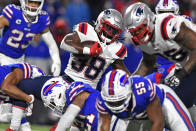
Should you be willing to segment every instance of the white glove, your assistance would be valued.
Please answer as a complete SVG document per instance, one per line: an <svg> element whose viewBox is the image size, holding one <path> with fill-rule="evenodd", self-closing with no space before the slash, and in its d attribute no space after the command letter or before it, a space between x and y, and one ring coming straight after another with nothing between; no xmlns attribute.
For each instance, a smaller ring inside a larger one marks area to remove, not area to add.
<svg viewBox="0 0 196 131"><path fill-rule="evenodd" d="M33 105L34 99L35 101L34 95L28 95L32 97L31 103L30 101L28 104L28 106L26 110L25 111L25 115L27 116L31 116L32 115Z"/></svg>
<svg viewBox="0 0 196 131"><path fill-rule="evenodd" d="M61 64L53 63L51 69L51 70L53 74L53 76L59 76L60 74L61 68Z"/></svg>

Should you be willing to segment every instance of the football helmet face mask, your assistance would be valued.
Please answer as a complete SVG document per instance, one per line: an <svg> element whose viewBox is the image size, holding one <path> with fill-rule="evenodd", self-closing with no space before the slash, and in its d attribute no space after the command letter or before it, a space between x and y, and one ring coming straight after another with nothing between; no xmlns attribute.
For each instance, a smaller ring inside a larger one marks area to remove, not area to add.
<svg viewBox="0 0 196 131"><path fill-rule="evenodd" d="M179 5L177 1L175 0L160 0L158 4L157 4L155 8L156 14L165 13L170 12L176 14L176 15L179 14Z"/></svg>
<svg viewBox="0 0 196 131"><path fill-rule="evenodd" d="M64 107L66 103L66 99L65 92L68 87L68 83L67 83L60 77L55 77L57 78L53 78L47 81L42 88L41 93L41 97L43 101L45 106L49 107L49 108L57 113L57 114L62 115Z"/></svg>
<svg viewBox="0 0 196 131"><path fill-rule="evenodd" d="M42 9L44 2L44 0L20 0L21 5L22 9L22 11L23 11L25 15L29 16L34 17L38 15ZM29 2L34 2L38 3L38 6L37 7L33 6L31 6L30 7Z"/></svg>
<svg viewBox="0 0 196 131"><path fill-rule="evenodd" d="M102 84L101 96L103 99L107 108L111 110L114 113L118 113L122 112L128 107L130 99L131 99L131 95L132 91L131 86L131 81L128 77L128 76L124 71L120 70L115 70L108 72L105 77Z"/></svg>
<svg viewBox="0 0 196 131"><path fill-rule="evenodd" d="M103 42L110 43L114 42L120 35L122 33L123 27L123 21L121 13L114 9L108 9L103 11L99 14L99 15L95 23L95 29L97 33Z"/></svg>
<svg viewBox="0 0 196 131"><path fill-rule="evenodd" d="M124 17L125 25L128 31L131 35L131 39L135 42L139 44L145 44L150 41L152 35L154 31L154 24L155 16L154 14L146 4L139 2L136 3L131 5L125 10Z"/></svg>

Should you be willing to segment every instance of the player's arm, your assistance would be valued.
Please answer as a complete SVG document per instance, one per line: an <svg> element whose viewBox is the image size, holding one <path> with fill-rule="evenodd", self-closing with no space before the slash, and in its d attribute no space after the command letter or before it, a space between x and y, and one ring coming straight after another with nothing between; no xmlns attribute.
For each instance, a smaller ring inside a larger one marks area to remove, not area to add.
<svg viewBox="0 0 196 131"><path fill-rule="evenodd" d="M112 115L99 113L98 118L99 116L98 121L98 131L109 131L110 130L111 116Z"/></svg>
<svg viewBox="0 0 196 131"><path fill-rule="evenodd" d="M164 117L162 111L161 104L159 98L156 96L154 100L148 105L146 110L147 110L148 117L149 119L152 123L151 131L162 131L164 128Z"/></svg>
<svg viewBox="0 0 196 131"><path fill-rule="evenodd" d="M189 74L195 67L196 65L196 32L195 32L186 26L185 23L182 23L180 29L179 33L177 35L174 39L174 41L178 42L177 43L182 45L189 49L191 51L191 55L190 53L189 59L185 65L184 68Z"/></svg>
<svg viewBox="0 0 196 131"><path fill-rule="evenodd" d="M57 127L55 131L64 131L70 128L74 120L79 113L85 102L89 95L89 93L85 91L82 92L76 96L76 97L72 103L72 104L69 105L66 111L61 118L58 123Z"/></svg>
<svg viewBox="0 0 196 131"><path fill-rule="evenodd" d="M81 41L77 33L78 32L72 32L74 33L67 34L64 38L61 43L60 48L68 52L79 54L82 54L93 55L91 56L95 55L95 56L100 54L98 53L100 53L102 49L100 45L99 46L98 42L92 41L87 41L81 42ZM89 47L87 46L90 44L94 44Z"/></svg>
<svg viewBox="0 0 196 131"><path fill-rule="evenodd" d="M18 88L16 86L23 78L23 71L21 69L17 68L15 69L14 70L14 71L9 74L8 75L4 80L1 86L1 90L10 96L16 99L22 100L27 102L30 103L31 103L32 99L32 97L26 94Z"/></svg>
<svg viewBox="0 0 196 131"><path fill-rule="evenodd" d="M53 62L52 69L53 75L58 76L60 74L61 66L61 62L59 54L59 51L56 43L53 37L51 32L50 31L48 26L42 33L41 36L43 40L44 40L47 45L48 46L50 55Z"/></svg>
<svg viewBox="0 0 196 131"><path fill-rule="evenodd" d="M124 71L129 75L131 75L131 74L125 65L123 60L117 59L119 60L115 60L113 64L112 62L112 65L111 65L113 69L120 69Z"/></svg>
<svg viewBox="0 0 196 131"><path fill-rule="evenodd" d="M0 29L6 26L9 26L9 22L7 18L2 15L0 17Z"/></svg>
<svg viewBox="0 0 196 131"><path fill-rule="evenodd" d="M154 72L155 70L154 66L156 61L156 56L154 55L150 55L144 52L143 51L143 55L142 59L141 59L139 64L136 70L133 74L136 75L145 76L150 73Z"/></svg>

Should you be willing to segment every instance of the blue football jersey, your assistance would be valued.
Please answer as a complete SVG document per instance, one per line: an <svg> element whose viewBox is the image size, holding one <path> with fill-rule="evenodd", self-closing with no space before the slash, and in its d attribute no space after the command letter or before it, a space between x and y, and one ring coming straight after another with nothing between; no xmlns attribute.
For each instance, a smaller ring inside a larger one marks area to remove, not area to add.
<svg viewBox="0 0 196 131"><path fill-rule="evenodd" d="M129 102L129 105L125 111L118 113L114 113L108 109L100 95L99 96L97 100L96 106L99 112L100 112L104 114L108 114L115 115L119 118L124 119L145 119L147 118L147 114L146 109L149 104L154 100L156 96L158 96L161 102L162 105L164 97L164 92L154 83L153 83L148 79L146 79L142 77L130 77L131 80L132 78L132 92L133 90L132 96Z"/></svg>
<svg viewBox="0 0 196 131"><path fill-rule="evenodd" d="M76 123L79 127L81 123L81 127L84 126L84 128L93 131L97 131L98 119L98 112L95 106L97 96L99 95L99 92L91 87L91 86L82 82L74 82L66 92L66 99L67 99L66 103L68 107L73 101L77 95L83 91L85 91L89 92L90 95L89 96L86 100L78 116L75 125Z"/></svg>
<svg viewBox="0 0 196 131"><path fill-rule="evenodd" d="M2 33L2 35L0 41L0 53L2 53L8 56L13 58L17 58L21 57L24 53L24 51L28 46L33 39L36 34L39 34L43 32L45 28L49 26L50 24L50 19L48 13L44 11L40 11L42 12L36 17L35 21L30 23L30 22L27 21L22 12L22 10L20 6L17 6L13 4L9 4L3 9L2 14L9 22L9 26L4 27Z"/></svg>

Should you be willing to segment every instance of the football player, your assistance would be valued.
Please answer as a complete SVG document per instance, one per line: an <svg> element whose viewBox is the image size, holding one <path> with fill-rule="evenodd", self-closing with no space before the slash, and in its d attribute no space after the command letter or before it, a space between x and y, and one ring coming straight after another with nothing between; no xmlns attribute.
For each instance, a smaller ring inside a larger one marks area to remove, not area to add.
<svg viewBox="0 0 196 131"><path fill-rule="evenodd" d="M61 49L62 49L71 53L70 56L69 62L65 70L65 74L74 80L81 81L90 85L95 89L97 88L97 84L103 73L110 64L114 69L121 69L125 71L130 74L123 61L127 55L127 49L122 43L118 41L120 37L123 27L123 22L121 13L114 9L106 9L100 13L95 23L94 27L89 24L85 22L77 24L73 29L73 33L67 34L64 38L61 43Z"/></svg>
<svg viewBox="0 0 196 131"><path fill-rule="evenodd" d="M97 101L96 106L99 112L99 120L98 125L99 131L109 131L111 120L112 115L114 115L121 119L129 120L138 119L148 119L152 122L151 131L163 131L165 123L169 129L173 131L193 131L195 130L189 113L187 109L172 89L165 85L161 84L157 85L149 80L139 76L135 76L129 77L124 71L120 70L113 70L106 74L102 86L101 94L98 98L98 103Z"/></svg>
<svg viewBox="0 0 196 131"><path fill-rule="evenodd" d="M88 85L78 81L71 84L71 86L66 77L62 76L57 77L49 76L42 76L32 79L26 79L22 81L17 85L19 89L25 92L25 93L34 95L36 99L43 101L44 105L57 112L61 115L62 115L60 121L59 122L56 127L51 130L60 131L65 131L65 130L70 128L71 127L71 130L84 128L90 131L96 131L97 129L98 116L98 112L95 107L96 99L99 94L99 92ZM26 102L18 100L14 100L13 105L14 105L12 118L9 130L13 131L18 130L19 126L19 122L21 121L23 114L24 116L24 111L27 106ZM64 107L66 107L66 111L62 112ZM75 126L71 126L74 121ZM77 126L78 128L75 127Z"/></svg>
<svg viewBox="0 0 196 131"><path fill-rule="evenodd" d="M10 4L5 7L2 11L2 15L0 17L0 29L2 29L3 28L1 37L0 46L0 65L5 65L10 64L19 63L24 61L24 51L35 37L36 36L40 34L43 39L48 46L50 53L53 62L51 70L55 76L59 75L60 73L61 65L58 48L54 39L49 29L50 21L50 20L49 16L47 12L42 10L43 4L44 4L44 0L20 0L20 2L21 6L17 6L13 4Z"/></svg>
<svg viewBox="0 0 196 131"><path fill-rule="evenodd" d="M12 97L18 99L23 100L27 102L30 108L32 108L34 99L34 96L32 95L28 95L16 87L16 86L21 80L29 78L33 78L44 74L43 73L38 67L25 63L21 63L19 64L15 64L0 66L0 74L1 72L0 79L0 91L1 99L0 97L1 103L2 105L2 102L4 106L3 107L1 110L0 115L0 122L10 122L12 113L11 112L11 106L12 106L10 97ZM28 113L31 113L32 109L31 111L30 109ZM25 121L25 118L24 119Z"/></svg>
<svg viewBox="0 0 196 131"><path fill-rule="evenodd" d="M155 15L145 3L138 2L129 6L126 10L124 16L125 23L127 30L131 33L131 38L136 46L140 48L143 52L143 58L140 63L139 67L135 74L140 74L138 75L144 76L151 72L156 59L156 55L160 55L175 63L179 63L179 67L172 71L173 75L171 72L169 76L165 78L165 83L171 87L175 88L175 91L177 94L185 104L187 108L192 107L194 99L196 95L195 80L191 80L196 77L195 67L196 63L195 58L196 60L196 44L193 43L196 42L196 32L195 34L196 29L195 25L184 17L183 16L175 15L172 13L164 13ZM193 83L192 85L186 86L183 84L188 80ZM181 86L176 89L179 85ZM192 79L187 79L191 77Z"/></svg>

